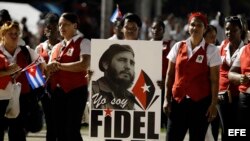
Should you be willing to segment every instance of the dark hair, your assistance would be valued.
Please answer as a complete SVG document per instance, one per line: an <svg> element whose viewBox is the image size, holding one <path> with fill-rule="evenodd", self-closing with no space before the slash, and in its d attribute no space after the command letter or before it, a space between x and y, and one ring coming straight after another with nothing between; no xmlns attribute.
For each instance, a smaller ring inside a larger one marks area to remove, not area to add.
<svg viewBox="0 0 250 141"><path fill-rule="evenodd" d="M78 27L79 25L79 19L77 15L73 13L64 13L60 16L71 22L72 23L76 23Z"/></svg>
<svg viewBox="0 0 250 141"><path fill-rule="evenodd" d="M156 18L153 20L153 24L154 22L159 24L163 29L164 32L165 30L165 25L162 19L158 18Z"/></svg>
<svg viewBox="0 0 250 141"><path fill-rule="evenodd" d="M119 20L117 20L114 22L114 26L118 27L121 26L121 21Z"/></svg>
<svg viewBox="0 0 250 141"><path fill-rule="evenodd" d="M208 25L206 30L203 36L204 37L210 32L214 30L217 34L217 28L216 27L212 25Z"/></svg>
<svg viewBox="0 0 250 141"><path fill-rule="evenodd" d="M10 21L12 21L11 17L8 11L9 10L3 9L1 10L0 11L0 26L2 26L5 22Z"/></svg>
<svg viewBox="0 0 250 141"><path fill-rule="evenodd" d="M135 22L140 29L142 25L142 22L139 16L133 13L126 13L123 17L121 23L122 27L123 26L126 19L129 21L127 22Z"/></svg>
<svg viewBox="0 0 250 141"><path fill-rule="evenodd" d="M44 19L45 25L54 24L58 24L59 18L59 16L57 14L53 13L48 13L44 16L46 17Z"/></svg>
<svg viewBox="0 0 250 141"><path fill-rule="evenodd" d="M241 17L235 16L228 16L230 17L226 17L225 20L225 24L228 22L239 27L241 30L241 39L243 39L244 40L246 36L247 32L244 26L246 26L244 24L246 23L243 23L243 19L239 18Z"/></svg>
<svg viewBox="0 0 250 141"><path fill-rule="evenodd" d="M114 56L115 55L119 53L120 52L122 52L127 51L132 53L134 57L134 52L132 48L128 45L112 44L102 55L100 58L99 63L99 68L101 71L105 71L104 67L103 66L103 62L107 62L110 63L110 62Z"/></svg>
<svg viewBox="0 0 250 141"><path fill-rule="evenodd" d="M229 22L230 23L237 25L241 30L243 29L243 25L242 21L239 17L235 16L230 16L225 18L225 23Z"/></svg>

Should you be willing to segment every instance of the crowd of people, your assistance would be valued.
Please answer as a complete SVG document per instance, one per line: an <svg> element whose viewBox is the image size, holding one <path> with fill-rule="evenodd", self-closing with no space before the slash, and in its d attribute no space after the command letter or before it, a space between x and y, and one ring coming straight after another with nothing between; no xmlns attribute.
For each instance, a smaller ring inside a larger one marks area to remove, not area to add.
<svg viewBox="0 0 250 141"><path fill-rule="evenodd" d="M222 14L218 13L217 18L209 22L205 14L200 12L189 13L187 23L182 26L180 20L170 14L166 20L159 17L155 18L150 26L146 27L147 32L142 32L145 27L143 22L139 16L133 13L128 13L116 20L113 26L114 35L107 40L139 40L162 41L162 79L156 82L162 92L162 98L161 127L167 128L166 141L183 141L188 130L190 141L201 141L205 140L209 124L211 123L212 136L214 140L218 140L218 136L221 132L222 141L232 140L228 135L228 129L250 129L250 60L248 56L250 52L249 33L247 23L243 16L230 16L222 19L224 25L221 25ZM9 119L4 117L10 97L0 97L0 141L4 141L4 135L7 130L10 141L26 141L26 136L31 129L26 126L29 121L28 116L38 97L42 104L46 125L46 141L83 141L80 133L82 117L88 98L88 81L91 76L89 68L91 59L90 46L91 40L84 37L84 33L79 32L79 20L77 15L73 13L64 13L60 15L52 13L47 13L43 20L41 34L39 41L32 44L25 33L27 27L19 25L22 24L12 20L7 10L1 9L0 15L0 89L4 90L8 84L18 82L22 83L20 98L20 114L15 118ZM40 57L42 58L39 66L47 79L46 84L40 92L43 96L38 96L36 91L30 87L24 72L19 71ZM106 51L117 50L121 52L128 51L133 61L133 51L127 46L116 44ZM110 69L106 66L113 67L109 64L107 55L100 60L99 68L104 72ZM110 78L111 74L99 79L92 91L100 91L97 84ZM128 98L132 94L128 93Z"/></svg>

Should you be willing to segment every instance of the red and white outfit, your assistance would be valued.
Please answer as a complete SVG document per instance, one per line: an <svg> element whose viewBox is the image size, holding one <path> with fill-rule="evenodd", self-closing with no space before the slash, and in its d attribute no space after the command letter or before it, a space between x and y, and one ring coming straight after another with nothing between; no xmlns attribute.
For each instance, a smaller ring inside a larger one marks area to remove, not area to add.
<svg viewBox="0 0 250 141"><path fill-rule="evenodd" d="M70 40L66 42L62 41L56 45L55 46L52 50L51 56L49 62L50 63L54 61L57 61L61 63L67 63L72 62L79 61L81 55L86 55L84 54L90 55L90 42L88 39L84 39L82 35L80 34L79 34L75 36ZM62 88L66 93L75 88L82 86L87 85L86 72L70 72L59 70L58 72L54 73L52 77L51 82L52 89L53 89L58 86Z"/></svg>
<svg viewBox="0 0 250 141"><path fill-rule="evenodd" d="M4 90L8 89L7 87L12 84L11 77L12 76L3 76L1 77L0 78L0 89ZM3 54L1 50L0 51L0 70L6 70L8 68L9 64L9 63L7 59L4 54ZM0 100L6 100L11 98L11 97L10 93L9 95L4 94L0 94Z"/></svg>
<svg viewBox="0 0 250 141"><path fill-rule="evenodd" d="M229 44L229 40L224 40L220 46L219 45L220 52L222 63L222 65L220 67L220 72L219 89L219 94L223 94L228 90L230 90L231 94L235 96L238 95L238 90L237 86L236 86L232 84L229 87L229 83L228 74L229 70L237 56L239 52L240 48L244 46L244 42L242 40L238 48L234 53L235 54L230 54Z"/></svg>
<svg viewBox="0 0 250 141"><path fill-rule="evenodd" d="M73 72L60 70L50 75L50 84L52 91L51 95L51 99L55 102L54 106L55 114L55 121L57 136L58 140L67 140L67 141L71 140L78 141L82 140L81 137L80 130L81 120L88 96L88 90L87 86L88 82L86 78L86 71L78 72ZM68 63L75 62L79 61L82 55L90 55L90 40L83 38L83 34L76 34L73 38L66 42L62 41L54 46L50 58L49 63L56 61L60 63Z"/></svg>
<svg viewBox="0 0 250 141"><path fill-rule="evenodd" d="M167 135L167 139L173 141L177 140L179 141L184 139L187 130L189 130L190 140L204 140L207 129L209 124L208 119L206 115L211 101L212 94L211 93L210 68L221 65L221 60L218 49L217 47L211 44L206 44L204 38L197 46L192 49L190 37L187 40L178 42L173 46L169 53L167 57L171 63L175 63L175 72L174 82L172 88L172 92L171 111L168 116Z"/></svg>
<svg viewBox="0 0 250 141"><path fill-rule="evenodd" d="M237 127L235 128L244 129L250 129L250 113L249 115L250 107L250 82L246 83L248 84L240 84L239 87L239 91L240 91L238 104L237 123ZM241 48L238 55L235 60L233 64L233 67L238 67L240 68L240 72L235 72L237 73L247 75L249 78L250 72L250 56L249 58L250 50L250 44L247 44ZM249 138L248 139L249 141Z"/></svg>
<svg viewBox="0 0 250 141"><path fill-rule="evenodd" d="M26 61L26 57L27 58L22 52L21 54L21 48L18 46L15 51L13 56L7 51L5 49L2 44L1 46L0 44L0 50L3 54L7 60L9 64L13 63L18 64L21 68L25 68L28 64L29 65ZM28 81L24 72L17 78L17 80L15 81L22 83L21 94L25 94L30 92L31 90ZM28 47L27 48L30 54L31 60L34 61L37 59L38 59L39 55L32 49Z"/></svg>
<svg viewBox="0 0 250 141"><path fill-rule="evenodd" d="M44 42L39 44L36 48L35 51L36 53L41 55L44 59L46 62L47 64L49 60L49 55L50 57L51 53L53 46L50 45L47 39L45 42L44 40Z"/></svg>
<svg viewBox="0 0 250 141"><path fill-rule="evenodd" d="M4 124L6 123L5 116L6 111L8 103L9 103L9 99L11 98L11 94L10 93L6 93L2 92L1 91L6 91L10 90L12 85L11 76L3 76L1 77L0 77L0 140L3 140L4 136L5 129ZM9 63L7 59L3 53L0 45L0 71L4 71L8 69Z"/></svg>
<svg viewBox="0 0 250 141"><path fill-rule="evenodd" d="M9 139L14 140L12 141L19 140L25 140L27 132L30 130L27 126L27 122L32 123L29 118L30 112L33 107L38 106L34 104L39 104L35 100L37 99L37 95L33 92L31 87L29 85L28 81L24 72L23 72L17 77L16 81L22 83L21 87L20 102L20 113L17 118L8 120L9 135ZM30 62L27 59L26 53L22 51L20 46L17 47L14 53L14 55L12 55L7 51L5 49L3 45L0 45L0 52L2 56L3 54L5 58L1 57L1 61L2 63L2 59L7 60L7 64L15 63L16 64L22 68L24 68L29 65ZM31 59L31 61L35 61L39 58L38 54L34 52L34 50L26 46L26 47L29 52ZM11 81L7 77L3 82L3 83L7 84L7 81ZM40 59L42 63L45 60L41 59Z"/></svg>
<svg viewBox="0 0 250 141"><path fill-rule="evenodd" d="M239 51L239 53L234 62L232 66L235 67L240 67L241 69L241 74L250 75L250 56L249 58L250 50L250 44L243 46ZM250 84L241 84L239 87L239 91L241 92L250 94Z"/></svg>
<svg viewBox="0 0 250 141"><path fill-rule="evenodd" d="M209 44L207 47L205 54L199 52L204 52L205 50L205 40L203 39L201 43L192 50L190 38L185 41L179 42L174 45L169 53L167 57L171 62L181 65L180 68L177 64L176 67L175 82L172 90L173 94L173 99L174 97L177 101L181 101L183 98L185 96L195 101L198 101L208 95L210 91L210 84L208 83L209 71L206 67L213 67L221 64L221 59L219 55L218 50L214 45ZM178 57L180 50L179 52L180 48L181 50L187 53L182 54L185 56L180 56ZM180 79L187 80L190 82L181 82L182 80ZM186 66L182 65L185 61L186 65ZM203 59L207 61L205 63ZM208 72L202 72L206 70ZM181 84L181 89L179 89L179 88ZM179 47L182 46L182 48ZM179 58L179 60L176 59ZM192 75L195 74L197 75Z"/></svg>

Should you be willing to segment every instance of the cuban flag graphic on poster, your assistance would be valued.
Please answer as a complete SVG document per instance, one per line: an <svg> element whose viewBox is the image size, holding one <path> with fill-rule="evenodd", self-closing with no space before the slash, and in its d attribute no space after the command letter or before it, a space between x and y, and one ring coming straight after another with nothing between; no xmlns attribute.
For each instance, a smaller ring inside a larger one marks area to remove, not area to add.
<svg viewBox="0 0 250 141"><path fill-rule="evenodd" d="M45 84L45 80L40 69L37 64L35 64L31 66L25 70L25 73L29 83L31 85L32 89L39 88L37 87L44 86Z"/></svg>
<svg viewBox="0 0 250 141"><path fill-rule="evenodd" d="M148 76L144 70L141 70L140 74L139 75L138 79L135 84L132 90L135 96L139 102L135 103L144 110L148 109L159 97L159 95L155 95L155 87L152 81L149 76Z"/></svg>
<svg viewBox="0 0 250 141"><path fill-rule="evenodd" d="M117 19L122 19L122 14L120 10L118 4L117 7L113 14L112 15L110 19L110 20L113 24Z"/></svg>

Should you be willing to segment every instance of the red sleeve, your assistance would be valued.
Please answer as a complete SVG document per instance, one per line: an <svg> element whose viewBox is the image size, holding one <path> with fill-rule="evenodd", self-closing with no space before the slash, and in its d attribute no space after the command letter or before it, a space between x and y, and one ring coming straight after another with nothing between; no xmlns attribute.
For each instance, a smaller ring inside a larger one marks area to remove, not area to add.
<svg viewBox="0 0 250 141"><path fill-rule="evenodd" d="M7 68L8 64L7 60L4 55L0 54L0 70L3 69Z"/></svg>
<svg viewBox="0 0 250 141"><path fill-rule="evenodd" d="M4 77L0 77L0 89L5 89L9 82L10 80L11 82L11 77L9 76L2 76ZM4 55L0 54L0 70L4 70L8 67L8 63L7 60Z"/></svg>

